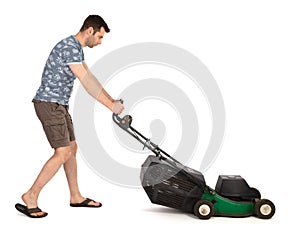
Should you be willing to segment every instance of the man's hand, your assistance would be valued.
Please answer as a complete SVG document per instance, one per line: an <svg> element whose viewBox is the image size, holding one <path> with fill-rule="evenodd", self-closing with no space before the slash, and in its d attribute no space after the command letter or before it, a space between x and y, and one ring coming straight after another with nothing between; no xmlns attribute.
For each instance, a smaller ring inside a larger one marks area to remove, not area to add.
<svg viewBox="0 0 300 227"><path fill-rule="evenodd" d="M115 100L113 103L113 105L112 112L119 115L124 110L124 106L121 102L120 100Z"/></svg>

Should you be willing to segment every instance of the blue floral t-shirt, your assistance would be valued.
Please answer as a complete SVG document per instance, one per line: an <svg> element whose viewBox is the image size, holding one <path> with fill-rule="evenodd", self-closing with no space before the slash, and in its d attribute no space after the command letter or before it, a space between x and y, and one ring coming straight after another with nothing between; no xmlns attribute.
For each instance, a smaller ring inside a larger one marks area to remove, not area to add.
<svg viewBox="0 0 300 227"><path fill-rule="evenodd" d="M81 64L84 60L84 56L83 49L81 45L77 39L73 36L70 36L58 42L52 50L46 62L42 75L41 84L36 93L34 97L35 100L50 102L58 103L64 105L68 105L71 94L73 89L74 81L76 77L71 70L69 66L71 64Z"/></svg>

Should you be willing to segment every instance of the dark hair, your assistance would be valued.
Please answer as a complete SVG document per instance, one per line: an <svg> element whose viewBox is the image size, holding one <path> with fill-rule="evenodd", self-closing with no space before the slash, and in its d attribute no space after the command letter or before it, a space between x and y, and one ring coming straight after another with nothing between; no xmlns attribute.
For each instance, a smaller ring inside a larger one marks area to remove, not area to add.
<svg viewBox="0 0 300 227"><path fill-rule="evenodd" d="M80 30L81 32L89 28L89 27L93 27L95 33L100 31L101 27L103 27L106 33L110 32L110 30L108 26L104 20L103 18L98 15L89 15L85 20Z"/></svg>

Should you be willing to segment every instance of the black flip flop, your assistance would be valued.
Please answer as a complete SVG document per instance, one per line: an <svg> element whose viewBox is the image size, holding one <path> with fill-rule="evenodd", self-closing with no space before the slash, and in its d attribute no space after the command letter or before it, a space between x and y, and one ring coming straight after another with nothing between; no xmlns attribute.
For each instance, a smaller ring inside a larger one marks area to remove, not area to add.
<svg viewBox="0 0 300 227"><path fill-rule="evenodd" d="M31 214L34 213L40 212L43 211L39 208L38 207L34 208L26 208L28 207L21 204L17 203L16 205L15 203L15 208L20 212L31 218L42 218L48 215L48 213L44 213L43 215L36 216Z"/></svg>
<svg viewBox="0 0 300 227"><path fill-rule="evenodd" d="M73 207L85 207L98 208L102 206L101 202L98 206L93 205L89 205L89 202L93 201L94 203L95 201L88 198L86 198L83 202L79 203L70 203L70 206Z"/></svg>

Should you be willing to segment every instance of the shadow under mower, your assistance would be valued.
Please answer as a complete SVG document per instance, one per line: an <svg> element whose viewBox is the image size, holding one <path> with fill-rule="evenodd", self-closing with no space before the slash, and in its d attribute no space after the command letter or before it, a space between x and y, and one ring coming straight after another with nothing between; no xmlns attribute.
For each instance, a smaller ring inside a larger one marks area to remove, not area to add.
<svg viewBox="0 0 300 227"><path fill-rule="evenodd" d="M214 190L206 184L204 177L201 172L185 166L168 154L147 138L131 126L132 118L129 114L123 117L113 114L113 120L118 126L136 139L156 155L149 155L142 165L140 176L142 186L147 194L152 203L181 210L185 212L192 213L201 219L208 219L213 216L232 217L242 217L255 216L262 219L269 219L275 214L275 206L269 199L261 199L261 195L258 190L249 186L244 178L239 175L220 175Z"/></svg>

